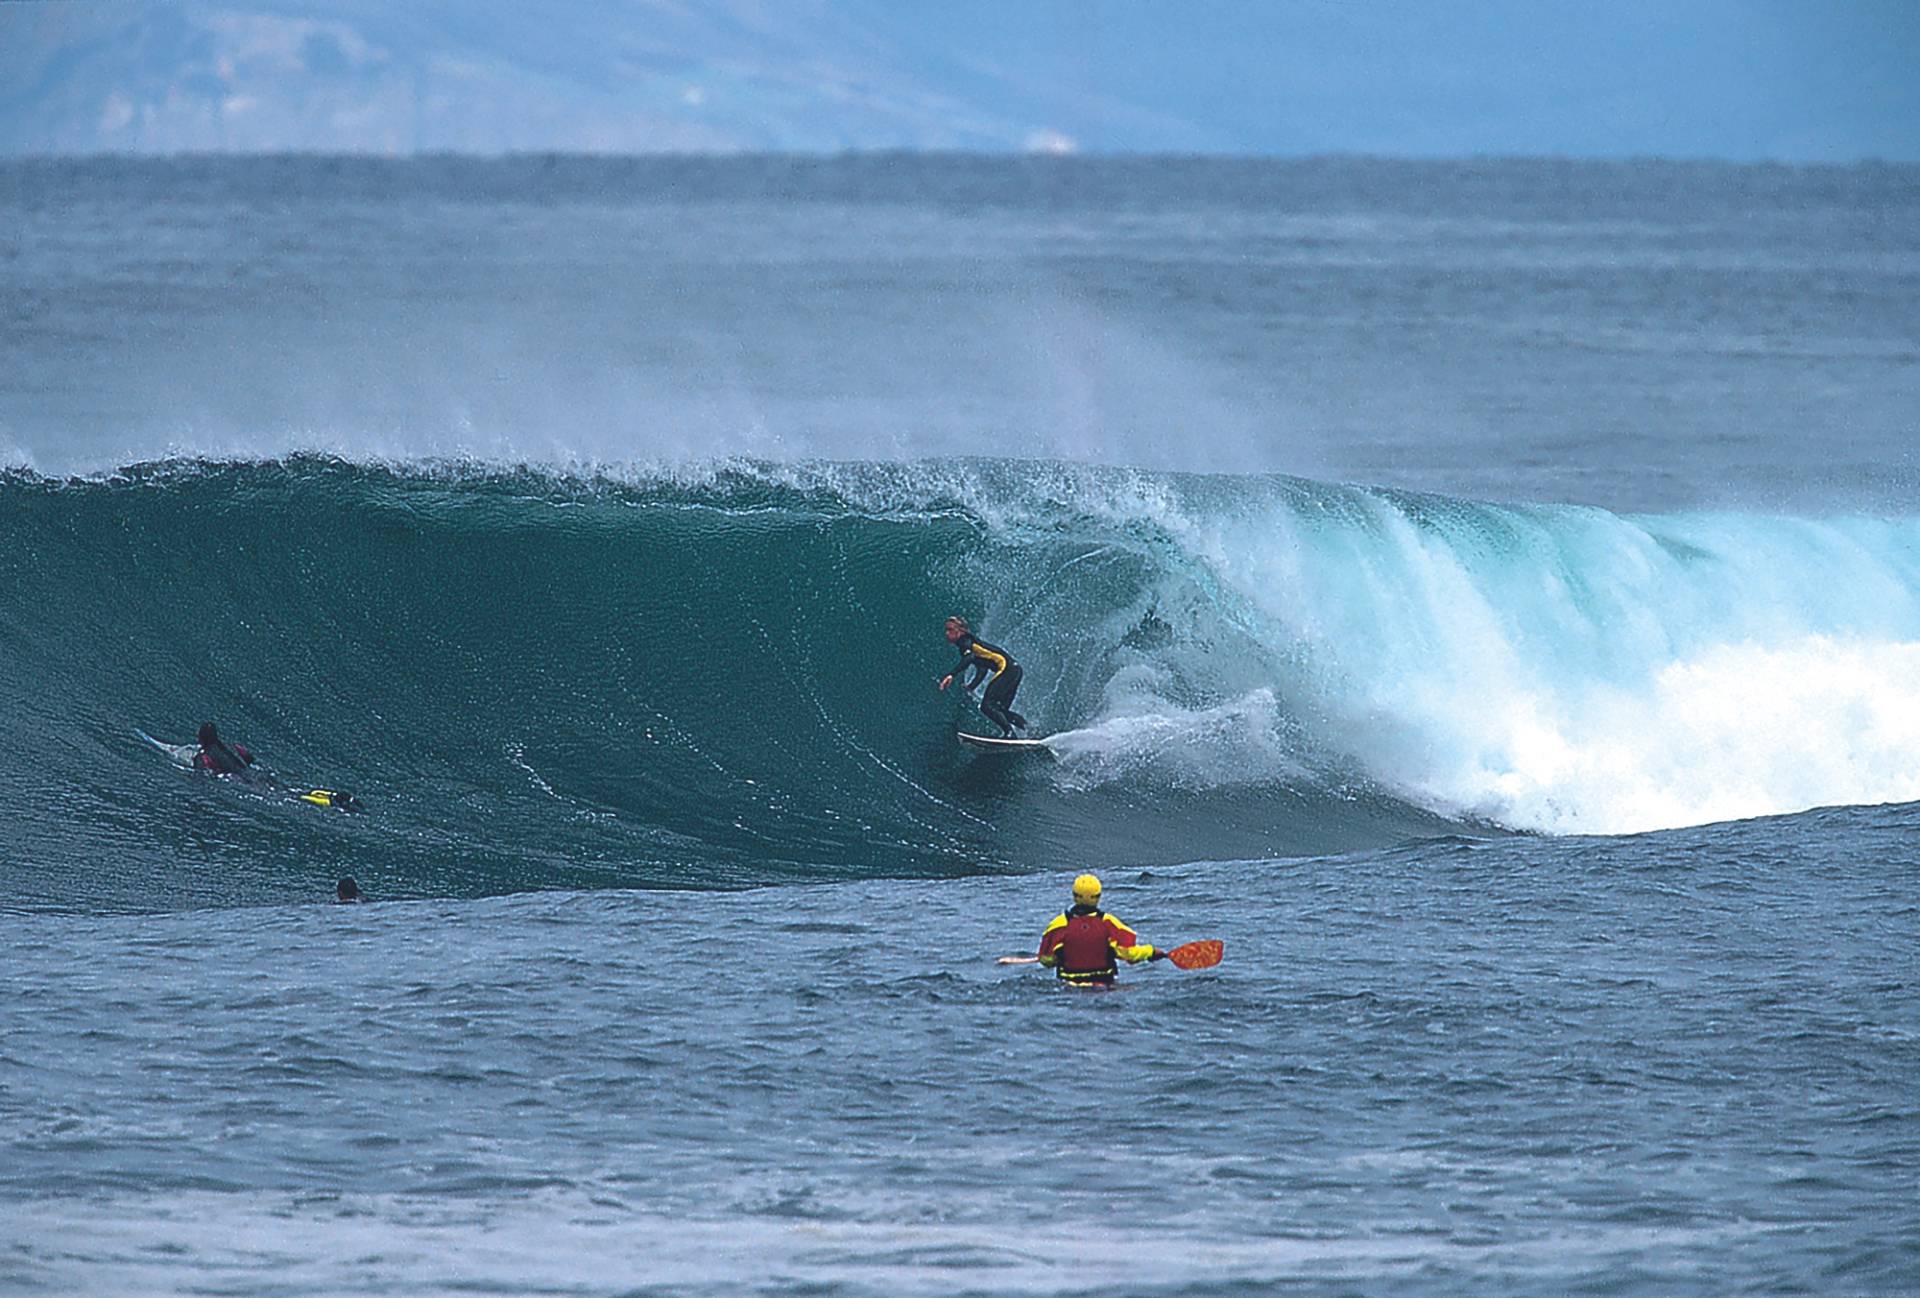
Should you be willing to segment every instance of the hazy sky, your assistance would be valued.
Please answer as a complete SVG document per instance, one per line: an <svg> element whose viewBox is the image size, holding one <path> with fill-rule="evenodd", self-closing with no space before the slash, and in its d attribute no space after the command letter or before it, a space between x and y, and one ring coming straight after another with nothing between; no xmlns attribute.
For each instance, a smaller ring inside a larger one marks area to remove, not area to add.
<svg viewBox="0 0 1920 1298"><path fill-rule="evenodd" d="M1915 0L1469 0L1463 4L1401 0L1223 0L1183 5L973 0L966 4L912 6L918 41L968 53L1022 81L1109 97L1190 127L1196 148L1237 152L1292 154L1332 150L1417 155L1479 153L1712 156L1734 158L1920 158L1920 3ZM1076 115L1066 129L1092 149L1140 147L1141 127ZM897 8L885 0L854 0L851 6L878 15Z"/></svg>
<svg viewBox="0 0 1920 1298"><path fill-rule="evenodd" d="M0 3L0 153L295 149L396 153L427 149L632 151L910 149L1186 151L1275 154L1674 156L1847 162L1870 157L1920 162L1920 0L1167 0L594 0L532 5L519 0L180 0L176 3L28 3Z"/></svg>

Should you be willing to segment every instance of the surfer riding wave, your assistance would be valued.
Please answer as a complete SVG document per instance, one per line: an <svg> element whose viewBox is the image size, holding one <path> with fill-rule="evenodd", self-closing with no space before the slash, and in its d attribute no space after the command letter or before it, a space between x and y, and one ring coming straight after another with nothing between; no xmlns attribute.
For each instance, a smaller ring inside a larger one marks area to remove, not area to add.
<svg viewBox="0 0 1920 1298"><path fill-rule="evenodd" d="M1027 719L1010 709L1024 673L1007 652L974 636L966 620L956 615L945 621L945 637L961 654L961 662L938 683L944 692L956 677L971 671L971 679L963 680L961 688L970 695L983 678L991 677L979 704L982 714L1000 728L1003 737L1013 738L1016 729L1025 730Z"/></svg>

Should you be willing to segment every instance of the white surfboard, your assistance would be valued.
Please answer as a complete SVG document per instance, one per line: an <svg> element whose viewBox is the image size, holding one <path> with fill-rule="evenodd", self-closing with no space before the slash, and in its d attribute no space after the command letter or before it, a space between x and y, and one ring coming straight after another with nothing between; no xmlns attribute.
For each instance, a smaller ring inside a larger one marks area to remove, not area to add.
<svg viewBox="0 0 1920 1298"><path fill-rule="evenodd" d="M149 745L167 756L176 763L187 766L191 765L198 750L198 744L169 744L157 739L136 727L133 732Z"/></svg>
<svg viewBox="0 0 1920 1298"><path fill-rule="evenodd" d="M1047 748L1047 740L1043 738L1002 738L982 736L961 731L957 733L957 738L962 744L987 750L1015 751Z"/></svg>

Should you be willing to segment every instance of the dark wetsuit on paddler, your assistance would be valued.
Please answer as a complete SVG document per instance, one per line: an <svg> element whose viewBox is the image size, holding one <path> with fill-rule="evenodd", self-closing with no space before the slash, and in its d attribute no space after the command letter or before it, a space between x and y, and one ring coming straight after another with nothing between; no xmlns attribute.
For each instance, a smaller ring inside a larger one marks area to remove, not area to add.
<svg viewBox="0 0 1920 1298"><path fill-rule="evenodd" d="M250 779L255 758L244 745L226 743L219 735L213 722L203 722L197 732L198 749L192 761L194 769L220 775L231 775Z"/></svg>
<svg viewBox="0 0 1920 1298"><path fill-rule="evenodd" d="M945 623L946 638L962 655L959 665L939 682L939 688L944 691L956 676L971 670L973 678L962 681L962 688L970 693L990 672L992 677L980 701L980 711L1010 738L1016 728L1025 729L1026 718L1010 709L1022 679L1022 670L1005 651L973 636L964 617L952 616Z"/></svg>
<svg viewBox="0 0 1920 1298"><path fill-rule="evenodd" d="M1101 883L1095 875L1083 874L1073 882L1073 906L1054 919L1043 932L1038 951L1039 964L1056 970L1061 981L1084 986L1104 986L1113 984L1117 971L1116 958L1132 963L1166 958L1166 953L1140 941L1137 934L1119 919L1100 910Z"/></svg>

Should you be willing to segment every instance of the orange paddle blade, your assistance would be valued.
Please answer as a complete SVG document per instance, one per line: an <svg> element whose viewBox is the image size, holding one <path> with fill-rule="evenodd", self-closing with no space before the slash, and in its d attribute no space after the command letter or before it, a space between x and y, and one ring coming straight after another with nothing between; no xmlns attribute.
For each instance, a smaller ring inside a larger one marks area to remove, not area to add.
<svg viewBox="0 0 1920 1298"><path fill-rule="evenodd" d="M1210 968L1220 963L1224 953L1224 941L1215 939L1190 942L1167 951L1168 959L1179 968L1189 970Z"/></svg>

